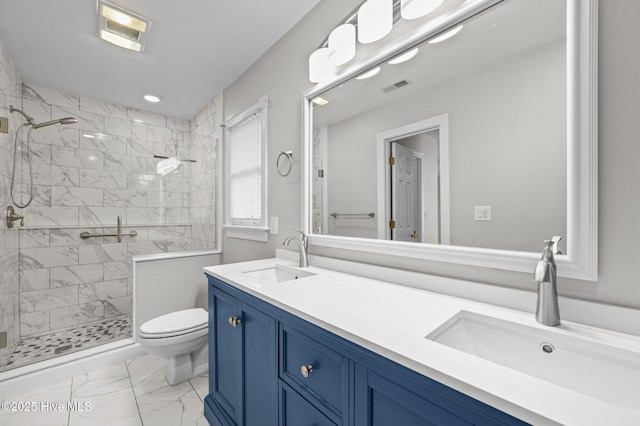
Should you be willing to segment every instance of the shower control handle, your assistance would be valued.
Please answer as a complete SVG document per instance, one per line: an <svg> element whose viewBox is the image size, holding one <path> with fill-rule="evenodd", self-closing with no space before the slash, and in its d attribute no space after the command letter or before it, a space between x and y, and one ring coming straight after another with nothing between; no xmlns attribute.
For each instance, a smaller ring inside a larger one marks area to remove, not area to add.
<svg viewBox="0 0 640 426"><path fill-rule="evenodd" d="M24 216L17 214L13 208L13 206L8 206L5 210L5 217L7 228L13 228L14 226L14 222L18 220L20 220L20 226L24 226Z"/></svg>
<svg viewBox="0 0 640 426"><path fill-rule="evenodd" d="M241 320L239 318L235 317L229 317L228 321L230 325L232 325L234 328L241 324Z"/></svg>

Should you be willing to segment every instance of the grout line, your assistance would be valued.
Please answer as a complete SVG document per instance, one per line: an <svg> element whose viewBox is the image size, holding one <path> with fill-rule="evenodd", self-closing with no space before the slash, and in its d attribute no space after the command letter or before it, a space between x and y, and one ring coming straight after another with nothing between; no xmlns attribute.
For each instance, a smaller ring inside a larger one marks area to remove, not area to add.
<svg viewBox="0 0 640 426"><path fill-rule="evenodd" d="M69 403L72 403L73 395L73 380L74 378L72 377L69 382L70 383L69 396ZM69 426L70 422L71 414L71 410L67 409L67 426Z"/></svg>
<svg viewBox="0 0 640 426"><path fill-rule="evenodd" d="M131 360L135 360L135 358L131 358L129 359L124 361L125 367L127 371L128 375L129 381L136 405L141 423L144 426L144 423L138 402L138 398L135 392L131 377L131 373L129 369L129 365L127 361Z"/></svg>

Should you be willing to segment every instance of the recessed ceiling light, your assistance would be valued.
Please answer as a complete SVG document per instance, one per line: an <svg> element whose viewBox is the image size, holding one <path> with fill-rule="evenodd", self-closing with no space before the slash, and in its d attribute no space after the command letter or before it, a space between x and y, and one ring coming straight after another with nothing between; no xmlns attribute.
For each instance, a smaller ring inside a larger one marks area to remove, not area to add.
<svg viewBox="0 0 640 426"><path fill-rule="evenodd" d="M387 63L393 65L402 63L407 61L414 57L418 52L418 48L415 48L405 53L400 55L389 61Z"/></svg>
<svg viewBox="0 0 640 426"><path fill-rule="evenodd" d="M373 69L360 75L361 76L356 77L356 79L360 80L372 77L379 73L380 69L380 67L377 67Z"/></svg>
<svg viewBox="0 0 640 426"><path fill-rule="evenodd" d="M136 51L141 51L144 47L144 40L146 33L150 27L151 21L108 2L103 0L99 0L98 5L98 11L99 29L98 34L100 38L124 48Z"/></svg>
<svg viewBox="0 0 640 426"><path fill-rule="evenodd" d="M313 106L323 106L331 102L330 101L330 100L326 98L321 96L316 96L318 97L313 98L311 102L312 102Z"/></svg>
<svg viewBox="0 0 640 426"><path fill-rule="evenodd" d="M463 27L463 25L459 25L458 27L453 28L453 29L446 32L441 35L434 38L428 41L429 44L433 44L441 42L446 40L452 37L461 31Z"/></svg>
<svg viewBox="0 0 640 426"><path fill-rule="evenodd" d="M156 96L148 94L146 95L144 95L144 99L149 102L154 103L160 102L160 98Z"/></svg>

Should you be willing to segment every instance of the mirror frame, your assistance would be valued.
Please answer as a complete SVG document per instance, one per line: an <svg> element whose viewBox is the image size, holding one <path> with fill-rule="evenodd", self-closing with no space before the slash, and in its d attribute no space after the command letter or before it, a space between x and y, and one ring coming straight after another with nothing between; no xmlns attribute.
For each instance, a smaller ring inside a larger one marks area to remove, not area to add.
<svg viewBox="0 0 640 426"><path fill-rule="evenodd" d="M598 233L598 207L597 80L597 38L598 0L567 0L567 231L566 242L568 255L556 255L558 276L589 281L597 281ZM312 112L311 99L374 67L477 14L506 0L472 0L464 3L458 8L431 20L404 39L390 42L365 61L345 66L331 81L320 83L303 93L302 112L302 230L309 235L309 244L326 247L372 253L530 273L540 257L540 252L530 252L445 245L428 244L314 234L310 233L312 208Z"/></svg>

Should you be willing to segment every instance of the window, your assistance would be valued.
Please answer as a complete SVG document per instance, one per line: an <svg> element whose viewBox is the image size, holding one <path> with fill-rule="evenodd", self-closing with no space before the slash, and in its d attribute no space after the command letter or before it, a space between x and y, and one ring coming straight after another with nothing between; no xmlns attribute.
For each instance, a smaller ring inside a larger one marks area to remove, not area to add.
<svg viewBox="0 0 640 426"><path fill-rule="evenodd" d="M228 237L263 241L267 241L266 212L266 162L268 111L268 99L265 95L254 105L225 122L225 169L226 187L225 200L226 218L224 227Z"/></svg>

